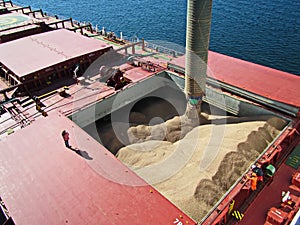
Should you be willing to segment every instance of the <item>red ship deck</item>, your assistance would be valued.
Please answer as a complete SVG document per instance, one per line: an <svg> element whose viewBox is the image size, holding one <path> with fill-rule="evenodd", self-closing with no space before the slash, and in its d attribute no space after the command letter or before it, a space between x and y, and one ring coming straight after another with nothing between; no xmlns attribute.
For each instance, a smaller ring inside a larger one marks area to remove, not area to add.
<svg viewBox="0 0 300 225"><path fill-rule="evenodd" d="M249 62L224 55L215 52L209 51L208 60L208 76L215 79L250 92L264 97L300 108L300 91L298 87L300 86L300 77L292 74L274 69ZM185 55L170 62L171 63L182 68L185 68Z"/></svg>
<svg viewBox="0 0 300 225"><path fill-rule="evenodd" d="M291 179L294 173L300 169L295 169L288 165L283 163L277 170L272 180L257 196L253 201L249 207L244 213L245 215L238 225L247 225L252 224L259 225L263 225L267 217L268 210L272 207L280 207L282 196L282 191L290 191L292 195L300 197L300 192L289 188L292 184L291 183Z"/></svg>
<svg viewBox="0 0 300 225"><path fill-rule="evenodd" d="M1 152L0 165L1 177L0 195L16 224L137 224L195 224L195 222L114 157L110 152L65 116L96 102L114 93L114 89L106 86L102 83L94 80L92 84L83 88L79 85L70 86L71 97L63 98L57 94L41 100L46 106L49 116L44 118L39 115L31 125L17 131L1 140L0 145ZM300 77L290 74L209 51L209 69L208 76L231 85L276 101L282 102L300 108ZM58 52L55 48L49 50L47 46L40 45L37 55L17 61L7 46L11 46L13 42L1 45L1 49L7 51L0 61L5 61L21 77L49 66L65 61L68 56L77 57L83 50L85 54L110 47L98 41L78 36L87 42L84 47L75 45L71 36L70 41L62 42L68 34L74 36L78 35L61 30L52 32L58 42L57 49L66 49L62 52ZM263 224L268 208L277 205L281 198L281 191L287 188L290 183L290 176L285 175L294 173L295 169L283 164L274 177L272 184L260 193L245 213L245 217L239 224ZM125 76L135 82L154 74L138 68L133 68L126 71ZM75 150L66 149L60 133L65 129L70 132L71 144ZM54 40L50 33L38 36L43 43ZM184 68L185 57L181 57L171 62ZM18 55L30 51L22 42L21 51L13 53ZM30 38L22 40L30 44L37 44ZM38 114L33 105L30 110L31 115ZM49 56L44 58L37 57L45 54ZM18 47L19 40L14 45ZM271 197L268 193L274 193Z"/></svg>
<svg viewBox="0 0 300 225"><path fill-rule="evenodd" d="M48 117L37 119L33 124L10 135L0 142L1 155L0 162L1 175L0 180L1 184L0 188L1 196L16 224L29 224L33 225L48 224L133 224L173 224L174 221L179 220L184 224L195 224L195 223L143 180L136 175L120 162L102 146L71 121L54 110ZM70 144L82 151L80 155L65 147L61 135L63 128L70 132Z"/></svg>
<svg viewBox="0 0 300 225"><path fill-rule="evenodd" d="M73 85L68 92L72 95L66 99L57 94L41 100L46 106L49 117L38 117L33 124L10 135L0 142L0 149L3 149L0 161L3 174L0 178L0 182L6 184L0 187L1 196L16 224L44 224L62 223L79 224L120 224L127 220L131 224L171 224L179 218L183 223L196 224L188 217L120 162L107 150L62 114L68 114L74 110L74 101L79 109L114 93L114 89L106 86L100 82L93 81L90 86ZM133 68L126 71L126 77L130 78L134 83L153 74L139 68ZM71 132L71 144L81 150L81 156L73 151L65 148L61 135L63 128ZM269 205L281 199L276 197L266 206L259 208L265 213ZM284 178L274 177L273 183L282 182ZM283 174L290 171L288 166L282 165ZM256 211L255 205L264 200L256 199L253 205ZM228 81L237 86L233 79L230 75ZM217 59L225 56L216 54ZM253 215L250 207L248 215ZM274 193L280 194L282 190L278 190ZM261 220L266 219L261 213ZM35 108L30 109L34 114Z"/></svg>

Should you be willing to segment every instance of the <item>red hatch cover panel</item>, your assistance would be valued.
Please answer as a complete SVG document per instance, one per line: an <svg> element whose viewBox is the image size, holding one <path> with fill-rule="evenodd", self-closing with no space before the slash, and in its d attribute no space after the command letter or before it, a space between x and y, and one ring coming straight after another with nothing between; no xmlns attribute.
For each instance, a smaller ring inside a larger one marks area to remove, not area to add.
<svg viewBox="0 0 300 225"><path fill-rule="evenodd" d="M111 48L109 45L102 41L91 38L89 38L77 33L63 29L59 29L57 30L51 31L22 38L9 42L0 45L0 62L19 77L25 76L32 73L40 70L77 57L101 50Z"/></svg>
<svg viewBox="0 0 300 225"><path fill-rule="evenodd" d="M208 76L223 82L267 98L300 108L300 76L281 71L235 58L214 52L209 51L208 60ZM171 61L171 63L185 69L185 56L183 56Z"/></svg>

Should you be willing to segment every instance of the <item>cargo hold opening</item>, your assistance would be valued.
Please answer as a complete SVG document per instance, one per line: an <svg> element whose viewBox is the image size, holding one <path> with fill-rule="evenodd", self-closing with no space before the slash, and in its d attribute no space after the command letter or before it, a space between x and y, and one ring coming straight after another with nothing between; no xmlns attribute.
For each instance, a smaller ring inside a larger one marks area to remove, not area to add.
<svg viewBox="0 0 300 225"><path fill-rule="evenodd" d="M185 113L186 99L182 89L183 79L169 72L163 72L158 75L138 83L135 90L126 89L121 92L122 97L114 96L103 100L95 109L95 114L101 112L97 110L109 111L105 102L111 101L111 105L123 106L111 111L97 120L84 126L83 129L97 140L121 161L155 188L178 207L194 219L199 222L222 197L274 141L289 124L289 119L281 114L235 95L214 86L208 86L202 107L202 116L199 120L199 126L179 118ZM163 84L158 78L163 78L167 85Z"/></svg>

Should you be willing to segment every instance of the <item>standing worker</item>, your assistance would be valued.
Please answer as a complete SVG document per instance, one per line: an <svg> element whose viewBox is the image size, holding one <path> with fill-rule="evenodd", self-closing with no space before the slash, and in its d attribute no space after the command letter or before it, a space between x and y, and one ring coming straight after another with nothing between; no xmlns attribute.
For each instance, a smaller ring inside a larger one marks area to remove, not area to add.
<svg viewBox="0 0 300 225"><path fill-rule="evenodd" d="M71 146L69 144L69 133L65 130L63 130L62 135L63 139L65 143L65 145L67 148L71 148Z"/></svg>
<svg viewBox="0 0 300 225"><path fill-rule="evenodd" d="M257 184L257 177L256 173L253 172L250 178L247 174L247 179L251 180L251 190L254 191L256 190Z"/></svg>
<svg viewBox="0 0 300 225"><path fill-rule="evenodd" d="M263 180L263 174L264 176L262 169L256 165L252 165L251 167L253 172L257 175L257 180L262 182Z"/></svg>

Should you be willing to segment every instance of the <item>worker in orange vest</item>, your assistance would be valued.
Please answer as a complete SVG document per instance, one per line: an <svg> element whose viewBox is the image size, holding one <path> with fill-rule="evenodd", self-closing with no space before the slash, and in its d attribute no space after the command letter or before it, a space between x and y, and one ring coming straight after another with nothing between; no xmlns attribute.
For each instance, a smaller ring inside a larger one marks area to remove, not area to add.
<svg viewBox="0 0 300 225"><path fill-rule="evenodd" d="M251 190L254 191L256 190L257 184L257 178L258 180L256 173L253 172L251 176L252 177L247 176L247 179L251 180Z"/></svg>
<svg viewBox="0 0 300 225"><path fill-rule="evenodd" d="M255 164L256 165L252 165L251 168L253 172L257 175L257 180L262 182L263 180L263 175L264 175L262 170L259 166Z"/></svg>

